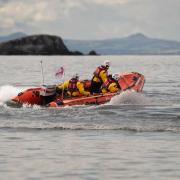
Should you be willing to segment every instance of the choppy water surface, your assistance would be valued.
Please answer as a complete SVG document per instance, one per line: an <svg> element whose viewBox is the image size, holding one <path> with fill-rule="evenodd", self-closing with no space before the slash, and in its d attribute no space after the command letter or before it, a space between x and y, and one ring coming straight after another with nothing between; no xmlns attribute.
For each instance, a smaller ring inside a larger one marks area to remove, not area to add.
<svg viewBox="0 0 180 180"><path fill-rule="evenodd" d="M180 133L180 95L179 91L180 83L180 56L139 56L85 57L66 57L54 56L50 57L30 56L0 56L0 73L0 140L1 144L0 153L0 169L1 179L93 179L180 179L180 145L179 141ZM92 73L97 65L101 64L104 60L108 59L112 61L111 73L115 72L136 71L145 75L146 81L143 93L140 94L128 91L114 98L108 104L97 106L82 106L68 107L61 109L46 109L38 106L17 108L6 107L5 102L23 89L40 85L42 81L40 63L42 58L45 75L45 80L46 84L52 84L56 83L60 80L54 78L55 71L61 66L65 66L66 78L69 78L78 71L83 80L90 78Z"/></svg>

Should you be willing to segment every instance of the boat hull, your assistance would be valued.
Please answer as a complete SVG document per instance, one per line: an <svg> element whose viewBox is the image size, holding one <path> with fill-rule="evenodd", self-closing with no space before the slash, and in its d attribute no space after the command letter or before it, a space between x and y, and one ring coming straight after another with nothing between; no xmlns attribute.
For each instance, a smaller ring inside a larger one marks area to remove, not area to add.
<svg viewBox="0 0 180 180"><path fill-rule="evenodd" d="M50 102L48 105L47 103L47 107L63 107L67 106L82 105L93 105L91 104L98 105L103 104L110 101L112 97L120 93L104 93L106 94L91 95L87 97L86 96L71 98L68 99L68 98L61 100L63 99L55 99L57 100Z"/></svg>

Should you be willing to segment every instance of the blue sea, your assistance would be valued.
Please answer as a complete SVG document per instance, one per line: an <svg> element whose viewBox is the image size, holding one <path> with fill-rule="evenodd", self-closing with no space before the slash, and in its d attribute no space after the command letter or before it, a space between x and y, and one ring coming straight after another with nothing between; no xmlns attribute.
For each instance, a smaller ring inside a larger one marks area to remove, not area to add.
<svg viewBox="0 0 180 180"><path fill-rule="evenodd" d="M0 179L4 180L9 179L17 180L66 179L88 180L105 179L163 179L180 179L180 79L180 56L0 56L0 154ZM8 107L5 102L17 95L21 91L30 87L37 87L41 85L43 80L40 61L43 61L44 80L46 84L55 84L63 81L69 78L75 73L79 73L81 79L90 79L96 67L106 60L112 61L109 73L126 72L138 72L144 75L146 79L142 94L129 91L124 92L114 98L106 104L97 106L81 106L67 107L60 109L49 109L38 106L32 106L25 105L21 108ZM57 69L62 66L65 68L65 77L62 79L58 79L54 76Z"/></svg>

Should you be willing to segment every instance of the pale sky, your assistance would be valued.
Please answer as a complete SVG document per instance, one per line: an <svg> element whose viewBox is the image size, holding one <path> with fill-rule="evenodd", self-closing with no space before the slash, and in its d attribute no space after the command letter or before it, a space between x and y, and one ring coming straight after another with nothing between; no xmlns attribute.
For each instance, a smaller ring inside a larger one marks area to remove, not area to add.
<svg viewBox="0 0 180 180"><path fill-rule="evenodd" d="M127 36L134 33L142 33L150 37L168 39L176 40L180 41L180 0L0 0L0 36L10 34L16 32L23 32L29 34L40 34L42 33L61 36L64 39L100 39L119 38Z"/></svg>

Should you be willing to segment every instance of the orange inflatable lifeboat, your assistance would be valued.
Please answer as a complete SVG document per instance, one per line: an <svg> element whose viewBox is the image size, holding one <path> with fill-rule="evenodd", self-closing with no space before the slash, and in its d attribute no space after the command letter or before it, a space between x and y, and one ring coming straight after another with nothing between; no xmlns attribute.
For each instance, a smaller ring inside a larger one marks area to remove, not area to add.
<svg viewBox="0 0 180 180"><path fill-rule="evenodd" d="M131 73L126 73L120 74L120 78L118 82L121 88L121 91L117 93L104 93L94 94L87 97L83 96L79 97L62 97L62 94L57 94L55 85L51 85L51 86L44 85L41 87L28 89L24 91L19 93L16 97L14 97L11 101L12 104L20 104L18 105L27 104L33 105L35 104L48 107L60 107L77 105L98 104L102 104L107 102L110 101L113 96L117 95L123 91L127 90L129 89L137 92L141 92L143 88L145 81L145 79L143 75L136 72L129 72ZM90 88L90 80L85 80L83 81L82 81L87 89Z"/></svg>

